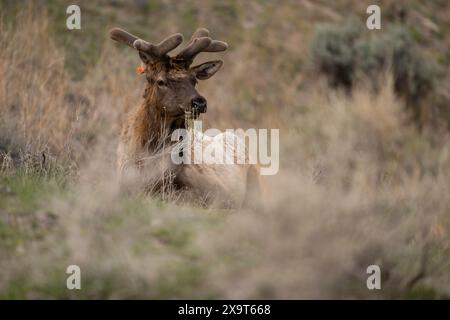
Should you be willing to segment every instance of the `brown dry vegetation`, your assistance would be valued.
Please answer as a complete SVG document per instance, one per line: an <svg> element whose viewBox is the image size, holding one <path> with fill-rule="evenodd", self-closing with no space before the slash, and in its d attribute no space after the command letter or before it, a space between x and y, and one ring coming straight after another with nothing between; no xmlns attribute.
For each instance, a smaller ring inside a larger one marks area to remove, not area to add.
<svg viewBox="0 0 450 320"><path fill-rule="evenodd" d="M266 3L255 1L224 4L217 2L152 2L148 4L96 1L86 4L85 28L75 35L63 29L66 1L48 1L46 7L19 8L7 1L1 2L3 20L0 35L0 298L398 298L444 298L450 296L450 139L443 114L438 112L431 125L417 126L403 98L396 94L391 69L377 76L378 90L360 80L349 93L332 89L312 66L310 48L317 22L342 22L350 1L325 2L305 1ZM204 125L222 128L280 128L280 173L267 179L268 199L265 212L239 210L219 211L159 198L145 196L139 192L123 194L115 177L115 152L121 120L128 109L140 102L145 80L133 74L139 59L134 51L116 46L106 38L108 29L118 24L153 41L173 32L182 32L186 37L199 25L208 27L216 37L230 42L230 52L214 55L225 59L224 69L199 87L210 103ZM436 12L439 34L424 27L421 34L433 33L422 51L437 62L449 37L448 5L437 1L412 10L413 21L423 21L429 12ZM423 102L448 110L448 62L441 61L435 92ZM68 291L65 286L67 265L78 264L82 271L82 291ZM382 268L382 291L366 290L366 267L376 263ZM366 6L359 0L352 8L363 18ZM155 13L168 17L158 24L148 17ZM91 23L97 15L100 22Z"/></svg>

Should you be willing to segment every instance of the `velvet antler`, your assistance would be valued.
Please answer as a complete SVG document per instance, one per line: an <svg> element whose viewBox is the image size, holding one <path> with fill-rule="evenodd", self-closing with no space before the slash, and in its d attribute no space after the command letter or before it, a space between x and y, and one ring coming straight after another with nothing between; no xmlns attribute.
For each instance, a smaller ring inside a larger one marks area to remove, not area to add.
<svg viewBox="0 0 450 320"><path fill-rule="evenodd" d="M150 59L150 62L154 62L166 56L168 52L169 52L176 48L183 41L183 37L180 33L176 33L168 37L159 43L155 45L150 43L135 36L122 29L118 28L115 28L110 31L110 37L114 40L125 44L140 51L145 53L147 58Z"/></svg>

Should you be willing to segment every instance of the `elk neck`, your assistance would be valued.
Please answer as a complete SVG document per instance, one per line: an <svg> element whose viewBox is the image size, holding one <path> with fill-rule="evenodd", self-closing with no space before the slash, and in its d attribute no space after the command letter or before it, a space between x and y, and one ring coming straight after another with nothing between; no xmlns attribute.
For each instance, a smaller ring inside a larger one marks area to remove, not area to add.
<svg viewBox="0 0 450 320"><path fill-rule="evenodd" d="M176 118L168 116L164 109L159 102L155 91L150 84L148 84L143 95L144 100L136 111L134 118L134 124L132 127L135 132L135 137L139 140L138 144L143 148L147 148L151 151L155 151L165 143L170 143L170 135L175 129L184 127L184 118Z"/></svg>

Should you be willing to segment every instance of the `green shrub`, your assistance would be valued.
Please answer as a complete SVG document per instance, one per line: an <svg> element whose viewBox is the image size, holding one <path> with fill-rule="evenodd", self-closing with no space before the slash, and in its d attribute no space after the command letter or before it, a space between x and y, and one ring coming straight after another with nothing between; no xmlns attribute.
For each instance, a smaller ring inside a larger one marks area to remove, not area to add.
<svg viewBox="0 0 450 320"><path fill-rule="evenodd" d="M355 59L356 57L355 42L360 35L359 30L354 23L350 23L338 28L333 25L323 25L318 27L312 46L312 53L313 61L320 71L324 73L328 76L330 81L333 86L340 86L351 87L353 79L353 75L355 70Z"/></svg>
<svg viewBox="0 0 450 320"><path fill-rule="evenodd" d="M433 89L433 83L436 73L433 63L423 57L419 52L408 30L402 26L398 26L387 29L380 33L374 33L365 30L365 25L352 21L344 25L322 25L317 29L311 48L313 66L328 77L329 82L333 87L349 89L357 82L363 79L371 79L373 87L377 89L377 81L382 72L388 70L392 72L396 94L405 99L407 106L413 109L415 117L419 111L419 105Z"/></svg>

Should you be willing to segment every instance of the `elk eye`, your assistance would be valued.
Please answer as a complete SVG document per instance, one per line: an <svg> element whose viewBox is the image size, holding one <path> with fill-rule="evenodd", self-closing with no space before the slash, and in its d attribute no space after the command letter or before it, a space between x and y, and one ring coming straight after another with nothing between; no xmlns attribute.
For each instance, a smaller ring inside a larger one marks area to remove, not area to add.
<svg viewBox="0 0 450 320"><path fill-rule="evenodd" d="M157 85L160 87L162 87L166 85L166 82L163 80L159 79L158 81L157 79Z"/></svg>

